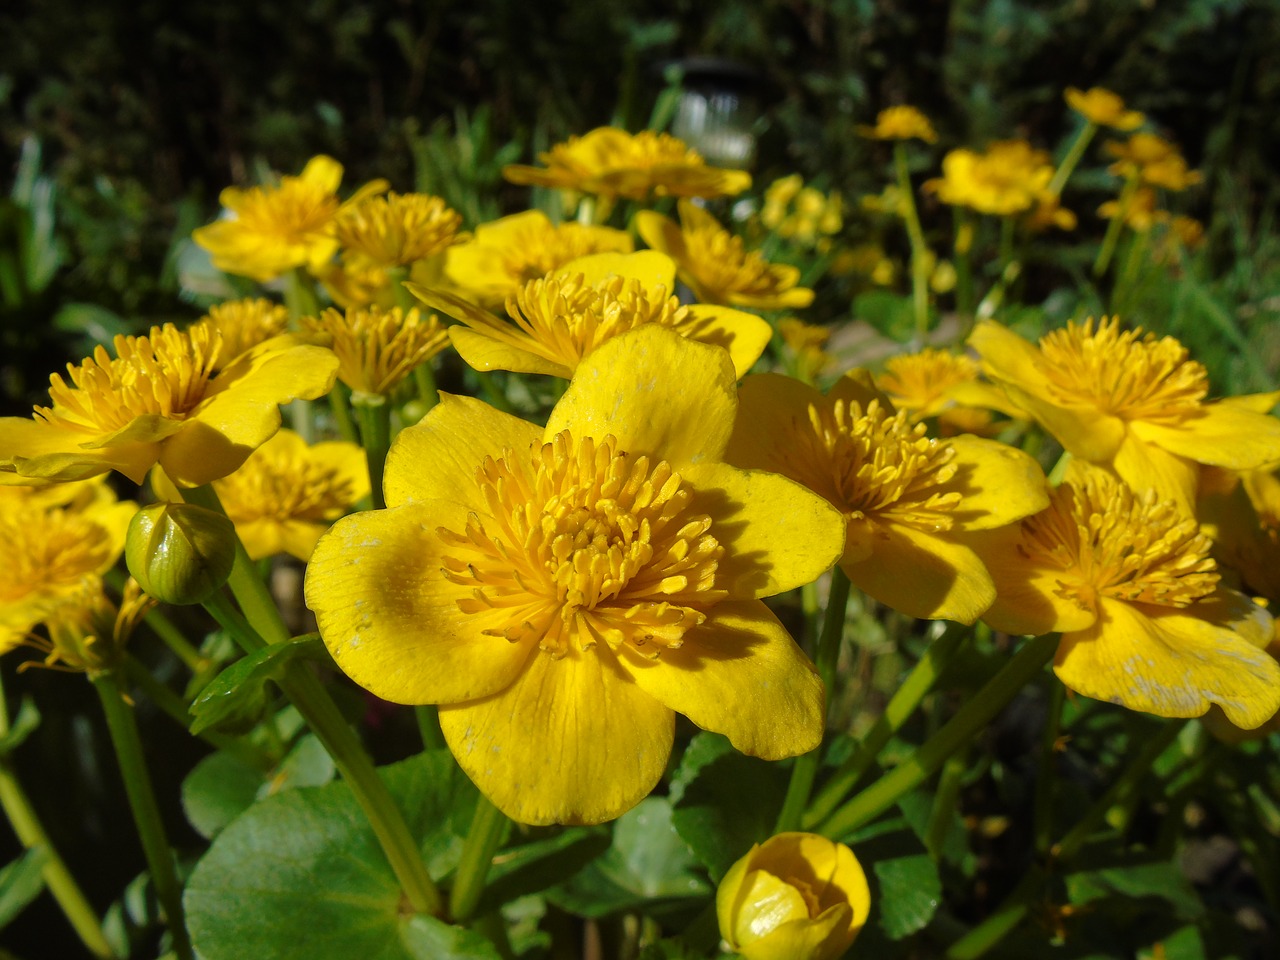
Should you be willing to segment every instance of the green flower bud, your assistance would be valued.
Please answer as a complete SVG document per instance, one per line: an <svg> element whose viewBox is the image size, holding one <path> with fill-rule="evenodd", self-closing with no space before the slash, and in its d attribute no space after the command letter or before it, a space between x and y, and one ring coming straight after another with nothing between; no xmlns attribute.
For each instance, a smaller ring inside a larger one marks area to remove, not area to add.
<svg viewBox="0 0 1280 960"><path fill-rule="evenodd" d="M226 516L203 508L183 503L156 503L141 509L134 515L128 530L125 552L126 563L130 572L147 594L161 601L178 605L198 604L208 598L226 582L234 564L236 538L233 524Z"/></svg>

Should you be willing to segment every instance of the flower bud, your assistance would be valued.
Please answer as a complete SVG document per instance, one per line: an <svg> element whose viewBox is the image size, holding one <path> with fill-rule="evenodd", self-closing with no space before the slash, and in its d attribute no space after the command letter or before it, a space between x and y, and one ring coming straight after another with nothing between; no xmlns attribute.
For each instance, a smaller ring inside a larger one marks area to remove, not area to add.
<svg viewBox="0 0 1280 960"><path fill-rule="evenodd" d="M125 556L128 569L147 594L164 602L180 605L196 604L205 600L226 582L234 564L236 538L233 524L226 516L203 508L183 503L156 503L141 509L134 515L127 534Z"/></svg>
<svg viewBox="0 0 1280 960"><path fill-rule="evenodd" d="M754 847L728 871L718 887L716 903L721 934L733 950L749 960L834 960L844 954L865 923L871 899L865 875L850 848L814 834L794 832L779 834Z"/></svg>

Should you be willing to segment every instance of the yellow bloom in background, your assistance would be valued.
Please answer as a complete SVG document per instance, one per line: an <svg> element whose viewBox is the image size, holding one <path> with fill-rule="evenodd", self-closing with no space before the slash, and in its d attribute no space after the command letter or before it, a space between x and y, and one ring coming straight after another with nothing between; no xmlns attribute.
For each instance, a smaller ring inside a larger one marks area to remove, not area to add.
<svg viewBox="0 0 1280 960"><path fill-rule="evenodd" d="M761 223L779 236L804 246L824 250L830 243L829 238L840 232L844 226L842 197L836 192L826 194L813 187L801 186L802 182L797 174L774 182L766 192L764 205L760 214Z"/></svg>
<svg viewBox="0 0 1280 960"><path fill-rule="evenodd" d="M285 307L262 297L229 301L210 307L207 313L191 326L203 328L221 337L221 346L213 363L213 370L220 370L247 351L272 338L285 333L290 314Z"/></svg>
<svg viewBox="0 0 1280 960"><path fill-rule="evenodd" d="M388 268L377 264L358 254L349 253L314 272L316 277L334 302L344 309L357 309L375 307L386 309L396 306L396 294Z"/></svg>
<svg viewBox="0 0 1280 960"><path fill-rule="evenodd" d="M425 194L399 194L391 192L384 196L370 196L355 204L348 204L337 216L335 222L336 239L343 250L358 254L370 264L385 268L406 266L440 253L456 241L463 218L439 197Z"/></svg>
<svg viewBox="0 0 1280 960"><path fill-rule="evenodd" d="M1078 221L1075 213L1061 205L1060 198L1048 192L1036 197L1036 203L1023 222L1032 232L1041 232L1053 228L1064 230L1073 230L1077 225Z"/></svg>
<svg viewBox="0 0 1280 960"><path fill-rule="evenodd" d="M727 232L711 214L689 202L681 201L679 205L680 225L653 211L640 211L635 218L636 230L650 247L671 257L678 265L680 278L701 302L767 310L802 308L811 304L814 295L811 289L797 286L801 274L796 267L786 264L770 264L758 252L745 250L742 239Z"/></svg>
<svg viewBox="0 0 1280 960"><path fill-rule="evenodd" d="M132 578L126 581L119 606L108 597L99 578L86 578L75 591L60 600L50 611L44 622L49 639L33 638L30 642L33 647L46 653L44 665L69 670L92 672L118 667L128 639L145 616L157 604L153 598L145 594Z"/></svg>
<svg viewBox="0 0 1280 960"><path fill-rule="evenodd" d="M1114 174L1125 177L1138 176L1144 184L1177 192L1202 182L1202 174L1189 168L1185 159L1176 145L1156 135L1144 132L1135 134L1124 142L1109 141L1105 146L1106 150L1118 160L1108 169Z"/></svg>
<svg viewBox="0 0 1280 960"><path fill-rule="evenodd" d="M446 252L443 273L446 282L443 287L487 308L501 305L529 281L541 278L574 260L596 253L631 253L634 245L627 231L572 222L553 224L542 211L530 210L478 226L469 241L450 247ZM424 286L441 286L415 276L414 280Z"/></svg>
<svg viewBox="0 0 1280 960"><path fill-rule="evenodd" d="M967 206L982 213L1003 216L1031 211L1046 193L1053 176L1054 168L1046 152L1034 149L1024 139L994 142L983 154L965 149L952 150L943 158L943 178L926 181L924 189L935 193L942 202L953 205Z"/></svg>
<svg viewBox="0 0 1280 960"><path fill-rule="evenodd" d="M767 229L776 230L786 218L790 206L803 187L803 177L799 174L792 174L772 182L766 189L760 215L761 222Z"/></svg>
<svg viewBox="0 0 1280 960"><path fill-rule="evenodd" d="M448 292L409 285L415 295L432 307L444 311L464 324L449 328L448 335L461 357L475 369L544 374L569 379L584 358L604 343L642 325L664 326L687 338L726 348L740 377L755 363L773 335L770 326L759 317L721 306L697 304L681 305L674 295L675 265L668 256L648 250L631 254L598 254L575 260L542 279L529 282L507 301L508 322Z"/></svg>
<svg viewBox="0 0 1280 960"><path fill-rule="evenodd" d="M942 441L926 437L924 424L913 424L905 411L897 412L860 371L842 378L827 396L796 380L769 373L747 377L740 389L740 414L726 456L736 466L777 472L815 491L842 513L848 533L840 566L853 584L878 601L913 617L973 622L995 600L995 588L981 560L962 540L968 532L1006 525L1041 509L1048 501L1043 473L1032 458L1011 447L971 435Z"/></svg>
<svg viewBox="0 0 1280 960"><path fill-rule="evenodd" d="M400 432L388 456L384 485L388 509L346 516L321 538L307 571L306 596L334 659L351 678L383 698L402 703L439 703L442 731L457 761L485 795L514 820L527 823L593 823L617 817L649 793L663 773L673 744L674 711L726 737L742 752L773 760L805 753L822 740L823 689L811 664L760 599L814 580L840 555L841 519L821 499L782 477L737 469L721 461L736 412L735 374L726 353L650 325L608 342L586 358L543 429L469 398L448 396L419 423Z"/></svg>
<svg viewBox="0 0 1280 960"><path fill-rule="evenodd" d="M614 127L602 127L558 145L538 157L545 167L507 165L502 174L511 183L552 187L613 198L618 196L642 201L651 195L710 198L737 195L751 186L751 176L744 171L709 167L701 156L682 141L668 134L645 130L634 135Z"/></svg>
<svg viewBox="0 0 1280 960"><path fill-rule="evenodd" d="M1265 469L1241 473L1213 468L1202 468L1197 513L1203 531L1212 539L1214 557L1236 577L1234 585L1252 595L1263 597L1272 604L1280 604L1280 479L1272 469Z"/></svg>
<svg viewBox="0 0 1280 960"><path fill-rule="evenodd" d="M295 432L283 429L254 452L237 471L212 484L227 515L231 520L251 559L258 560L285 552L305 562L309 559L318 539L334 521L351 510L370 490L366 457L362 446L340 440L309 445ZM180 493L161 475L152 475L153 490L164 499L181 501Z"/></svg>
<svg viewBox="0 0 1280 960"><path fill-rule="evenodd" d="M1112 91L1099 87L1092 87L1086 92L1074 87L1067 87L1064 97L1069 107L1081 115L1088 121L1099 126L1106 126L1125 132L1135 130L1143 124L1145 117L1141 112L1126 109L1123 99Z"/></svg>
<svg viewBox="0 0 1280 960"><path fill-rule="evenodd" d="M791 352L792 364L796 377L810 384L835 358L824 349L832 334L829 328L806 323L794 317L783 317L778 324L778 332Z"/></svg>
<svg viewBox="0 0 1280 960"><path fill-rule="evenodd" d="M333 223L342 205L336 194L344 168L329 156L312 157L300 176L284 176L278 185L242 189L228 187L219 196L227 217L193 232L192 239L212 254L214 266L226 272L263 281L271 280L299 266L318 271L338 250ZM346 203L351 204L386 189L386 182L378 180L364 186Z"/></svg>
<svg viewBox="0 0 1280 960"><path fill-rule="evenodd" d="M1018 634L1063 633L1053 668L1064 684L1080 694L1164 717L1200 717L1215 703L1237 727L1256 728L1280 709L1280 666L1264 649L1275 634L1271 617L1244 596L1221 588L1207 539L1176 502L1159 499L1152 490L1140 495L1103 470L1074 461L1045 511L1009 530L991 533L979 547L996 581L999 599L983 617L992 627Z"/></svg>
<svg viewBox="0 0 1280 960"><path fill-rule="evenodd" d="M101 591L101 575L113 566L123 550L127 528L137 505L131 502L118 502L107 484L70 484L70 499L63 504L41 491L36 495L15 495L8 487L0 497L0 542L5 545L6 575L0 579L0 654L30 639L31 631L55 613L59 606L79 596L84 589Z"/></svg>
<svg viewBox="0 0 1280 960"><path fill-rule="evenodd" d="M1109 468L1139 492L1154 488L1160 500L1172 499L1190 516L1195 499L1197 463L1248 471L1280 460L1280 421L1235 403L1205 401L1209 386L1205 368L1174 338L1121 330L1117 317L1096 323L1091 319L1045 334L1037 347L995 322L979 323L968 343L979 353L985 374L1005 389L1015 404L1041 423L1074 457Z"/></svg>
<svg viewBox="0 0 1280 960"><path fill-rule="evenodd" d="M1159 200L1155 190L1142 185L1133 191L1123 211L1125 225L1136 232L1145 233L1158 223L1169 222L1170 214L1159 207ZM1106 219L1113 219L1121 214L1121 205L1119 200L1108 200L1098 207L1098 215Z"/></svg>
<svg viewBox="0 0 1280 960"><path fill-rule="evenodd" d="M371 396L386 396L420 364L427 362L445 349L448 344L448 335L435 314L423 315L416 307L406 312L398 307L387 309L370 307L344 310L327 309L317 318L303 318L304 325L325 339L338 360L337 377L355 393Z"/></svg>
<svg viewBox="0 0 1280 960"><path fill-rule="evenodd" d="M157 462L176 483L196 486L231 473L280 427L279 404L322 396L332 388L338 361L330 351L287 335L269 340L244 353L214 375L222 344L218 332L198 326L184 332L168 324L152 328L148 337L116 336L114 359L101 346L78 366L68 364L69 384L58 373L50 376L51 407L36 407L32 419L0 417L0 484L82 479L115 469L139 484Z"/></svg>
<svg viewBox="0 0 1280 960"><path fill-rule="evenodd" d="M861 865L848 847L813 833L781 833L754 847L730 868L717 889L716 908L721 935L733 951L749 960L837 960L844 955L868 919L871 894Z"/></svg>
<svg viewBox="0 0 1280 960"><path fill-rule="evenodd" d="M883 140L900 140L919 139L928 143L935 143L938 137L928 118L916 108L910 106L902 105L887 108L879 112L875 126L860 126L856 129L862 136Z"/></svg>
<svg viewBox="0 0 1280 960"><path fill-rule="evenodd" d="M876 384L897 410L905 411L913 423L936 417L943 433L969 432L982 433L991 427L990 411L997 411L1017 420L1025 417L999 388L980 380L979 364L969 356L927 347L919 352L892 357L885 361L885 371L876 378Z"/></svg>
<svg viewBox="0 0 1280 960"><path fill-rule="evenodd" d="M1182 215L1175 215L1170 222L1171 235L1188 250L1195 250L1204 244L1205 228L1203 223L1195 218Z"/></svg>

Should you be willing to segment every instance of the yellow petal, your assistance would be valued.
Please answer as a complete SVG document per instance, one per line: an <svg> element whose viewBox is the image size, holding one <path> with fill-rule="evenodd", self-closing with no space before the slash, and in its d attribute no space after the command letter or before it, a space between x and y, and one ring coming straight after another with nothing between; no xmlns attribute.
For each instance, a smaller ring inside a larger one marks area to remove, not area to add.
<svg viewBox="0 0 1280 960"><path fill-rule="evenodd" d="M668 295L673 294L676 268L671 258L662 253L650 250L631 253L598 253L578 258L553 271L552 276L561 277L583 274L587 285L593 286L615 276L638 280L643 284L646 290L656 286L662 286Z"/></svg>
<svg viewBox="0 0 1280 960"><path fill-rule="evenodd" d="M1043 471L1034 459L1021 451L1006 444L973 436L958 436L947 441L957 453L953 462L957 467L956 476L949 482L936 487L939 494L955 491L961 494L962 500L950 514L958 527L967 530L988 529L1008 524L1039 512L1049 505L1048 486Z"/></svg>
<svg viewBox="0 0 1280 960"><path fill-rule="evenodd" d="M679 260L685 256L686 250L683 234L679 226L669 218L652 211L642 211L637 213L633 221L637 231L646 244L654 250L667 254L675 260Z"/></svg>
<svg viewBox="0 0 1280 960"><path fill-rule="evenodd" d="M986 567L972 549L956 541L899 524L877 523L871 557L859 562L841 562L840 566L852 583L870 596L909 616L925 619L946 619L971 624L983 614L995 600L996 591Z"/></svg>
<svg viewBox="0 0 1280 960"><path fill-rule="evenodd" d="M1191 461L1240 470L1249 470L1280 462L1280 418L1252 411L1245 403L1212 403L1201 407L1198 415L1184 420L1173 426L1138 421L1131 425L1132 432L1145 441Z"/></svg>
<svg viewBox="0 0 1280 960"><path fill-rule="evenodd" d="M1037 636L1048 633L1083 630L1093 624L1097 616L1094 607L1083 601L1077 593L1060 589L1067 571L1037 564L1031 561L1021 546L1021 524L1015 523L1006 527L964 534L959 539L974 550L983 562L996 588L996 599L980 618L994 628L1011 634Z"/></svg>
<svg viewBox="0 0 1280 960"><path fill-rule="evenodd" d="M1167 717L1194 717L1203 715L1213 703L1219 705L1232 723L1247 730L1261 725L1280 709L1280 663L1235 632L1171 608L1132 605L1103 598L1098 622L1086 631L1064 634L1055 661L1055 671L1064 684L1084 695L1121 704L1128 708Z"/></svg>
<svg viewBox="0 0 1280 960"><path fill-rule="evenodd" d="M794 421L807 425L809 405L826 406L826 400L816 389L793 378L771 373L746 376L738 391L739 409L731 438L725 452L726 461L745 468L783 472L793 459L791 441ZM823 490L807 476L802 481L812 489Z"/></svg>
<svg viewBox="0 0 1280 960"><path fill-rule="evenodd" d="M321 189L328 193L335 193L340 185L344 171L342 165L332 158L326 155L317 155L309 160L300 175L300 179Z"/></svg>
<svg viewBox="0 0 1280 960"><path fill-rule="evenodd" d="M725 601L710 608L706 622L686 633L682 647L665 649L652 660L622 646L618 663L637 686L669 708L689 717L698 726L727 736L740 752L773 760L799 755L820 744L824 720L824 690L812 664L765 605L758 601Z"/></svg>
<svg viewBox="0 0 1280 960"><path fill-rule="evenodd" d="M741 905L734 917L734 925L731 931L730 943L739 949L748 946L772 933L785 923L794 920L809 921L809 915L807 906L799 890L778 877L763 870L753 870L745 877L740 896Z"/></svg>
<svg viewBox="0 0 1280 960"><path fill-rule="evenodd" d="M1112 465L1116 474L1139 494L1153 489L1160 500L1173 500L1186 516L1195 516L1194 504L1198 474L1198 469L1195 463L1143 440L1134 431L1127 436L1117 452Z"/></svg>
<svg viewBox="0 0 1280 960"><path fill-rule="evenodd" d="M651 323L606 342L582 360L567 390L550 415L545 434L547 440L568 429L575 438L616 436L619 449L633 455L647 455L670 462L677 471L691 463L720 461L733 426L736 407L735 376L729 356L724 350L692 341Z"/></svg>
<svg viewBox="0 0 1280 960"><path fill-rule="evenodd" d="M757 361L772 338L773 330L767 322L756 315L722 306L695 304L688 307L691 320L681 325L680 332L690 339L727 349L732 359L736 376L742 378Z"/></svg>
<svg viewBox="0 0 1280 960"><path fill-rule="evenodd" d="M815 580L838 560L843 552L845 522L841 513L816 494L778 474L737 468L724 463L692 464L681 470L681 476L697 490L695 509L712 517L712 533L726 550L717 570L716 585L738 598L772 596Z"/></svg>
<svg viewBox="0 0 1280 960"><path fill-rule="evenodd" d="M501 628L505 620L491 613L463 615L456 602L467 595L466 589L445 581L441 573L445 547L434 531L442 525L458 531L466 527L466 505L431 499L386 510L359 513L339 520L317 543L305 576L306 605L316 613L320 631L338 666L355 681L384 699L411 704L456 702L486 696L511 684L533 649L481 631Z"/></svg>
<svg viewBox="0 0 1280 960"><path fill-rule="evenodd" d="M624 676L607 648L596 647L584 652L574 647L561 660L537 651L513 683L491 697L441 708L440 721L447 743L463 770L501 811L518 823L596 823L615 818L640 801L654 788L664 771L673 742L674 718L672 712Z"/></svg>
<svg viewBox="0 0 1280 960"><path fill-rule="evenodd" d="M469 366L480 371L504 370L518 373L541 374L569 379L573 372L569 367L506 341L507 338L497 339L489 331L481 332L462 326L453 326L448 329L449 338L458 353ZM534 346L530 337L527 345Z"/></svg>
<svg viewBox="0 0 1280 960"><path fill-rule="evenodd" d="M477 495L472 479L486 457L502 458L508 450L524 457L543 432L536 425L499 411L478 399L442 393L440 401L419 423L405 429L393 441L385 464L384 491L388 506L435 498L469 502ZM472 506L488 510L483 502L477 499Z"/></svg>
<svg viewBox="0 0 1280 960"><path fill-rule="evenodd" d="M49 481L65 481L82 480L115 470L124 474L137 483L141 483L159 455L160 445L153 442L126 443L91 449L81 447L84 435L65 430L46 422L16 417L0 417L0 485L25 485Z"/></svg>
<svg viewBox="0 0 1280 960"><path fill-rule="evenodd" d="M753 295L731 291L728 297L730 303L739 306L764 310L801 309L810 305L815 295L813 289L793 286L789 289L766 295ZM783 265L774 264L774 270L779 271ZM786 271L787 276L790 277L790 271Z"/></svg>

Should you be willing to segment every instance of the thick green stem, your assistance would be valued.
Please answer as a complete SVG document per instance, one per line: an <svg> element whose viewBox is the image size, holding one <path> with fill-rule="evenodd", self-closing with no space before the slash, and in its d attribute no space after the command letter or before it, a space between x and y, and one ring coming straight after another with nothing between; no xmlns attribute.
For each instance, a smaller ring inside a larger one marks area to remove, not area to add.
<svg viewBox="0 0 1280 960"><path fill-rule="evenodd" d="M948 723L900 765L858 794L818 826L817 832L833 839L841 839L878 815L940 768L947 758L963 746L1007 705L1020 690L1043 669L1057 648L1058 636L1050 634L1028 640L1020 651L965 704Z"/></svg>
<svg viewBox="0 0 1280 960"><path fill-rule="evenodd" d="M832 569L828 602L822 632L819 639L816 662L816 666L826 694L830 698L843 637L844 624L850 589L850 582L846 574L837 566ZM814 749L796 759L793 765L787 793L774 832L779 833L796 830L800 824L820 762L822 747L821 742Z"/></svg>
<svg viewBox="0 0 1280 960"><path fill-rule="evenodd" d="M968 635L967 629L955 624L949 624L942 636L932 643L889 701L885 711L819 793L803 819L804 829L810 829L827 817L845 798L872 765L882 749L914 712L945 670Z"/></svg>
<svg viewBox="0 0 1280 960"><path fill-rule="evenodd" d="M360 441L351 414L348 398L350 391L343 383L337 381L329 394L329 401L339 435L344 441L355 443Z"/></svg>
<svg viewBox="0 0 1280 960"><path fill-rule="evenodd" d="M377 509L385 509L383 486L383 474L391 440L391 409L386 397L378 395L353 394L353 402L360 424L361 441L365 449L369 472L373 507Z"/></svg>
<svg viewBox="0 0 1280 960"><path fill-rule="evenodd" d="M433 705L420 705L413 708L418 727L424 748L428 750L442 749L447 746L439 721L437 707Z"/></svg>
<svg viewBox="0 0 1280 960"><path fill-rule="evenodd" d="M1116 211L1110 221L1097 257L1092 267L1092 274L1096 280L1101 278L1105 273L1113 255L1133 199L1139 185L1139 178L1136 171L1129 175L1118 198Z"/></svg>
<svg viewBox="0 0 1280 960"><path fill-rule="evenodd" d="M894 145L894 159L900 197L901 213L906 227L911 248L912 294L916 336L922 347L929 329L927 276L929 253L924 237L916 206L908 167L905 143L897 140Z"/></svg>
<svg viewBox="0 0 1280 960"><path fill-rule="evenodd" d="M1129 300L1136 280L1146 256L1150 231L1135 231L1124 262L1109 299L1111 315L1124 316L1129 312Z"/></svg>
<svg viewBox="0 0 1280 960"><path fill-rule="evenodd" d="M944 762L924 838L924 845L931 858L936 861L940 859L943 847L952 824L952 814L955 810L964 776L967 770L967 750L961 749Z"/></svg>
<svg viewBox="0 0 1280 960"><path fill-rule="evenodd" d="M92 681L100 697L135 823L137 827L157 898L162 908L172 940L172 948L179 960L193 960L194 954L185 926L180 885L149 774L144 761L142 744L134 715L114 674L107 670L92 677Z"/></svg>
<svg viewBox="0 0 1280 960"><path fill-rule="evenodd" d="M291 318L296 326L299 319L306 316L315 317L320 314L319 301L314 280L304 267L296 267L285 276L285 302Z"/></svg>
<svg viewBox="0 0 1280 960"><path fill-rule="evenodd" d="M1067 181L1082 157L1098 128L1096 124L1091 121L1086 121L1066 155L1056 171L1047 189L1048 193L1054 197L1059 197Z"/></svg>
<svg viewBox="0 0 1280 960"><path fill-rule="evenodd" d="M485 797L481 795L465 842L450 895L450 915L455 923L464 923L471 918L479 902L493 858L503 841L509 824L507 817Z"/></svg>
<svg viewBox="0 0 1280 960"><path fill-rule="evenodd" d="M0 806L24 849L41 849L46 857L41 873L46 887L89 952L95 957L109 960L114 954L103 933L98 916L85 897L65 863L53 845L11 766L9 757L0 757ZM0 738L9 732L9 718L3 690L0 687Z"/></svg>

